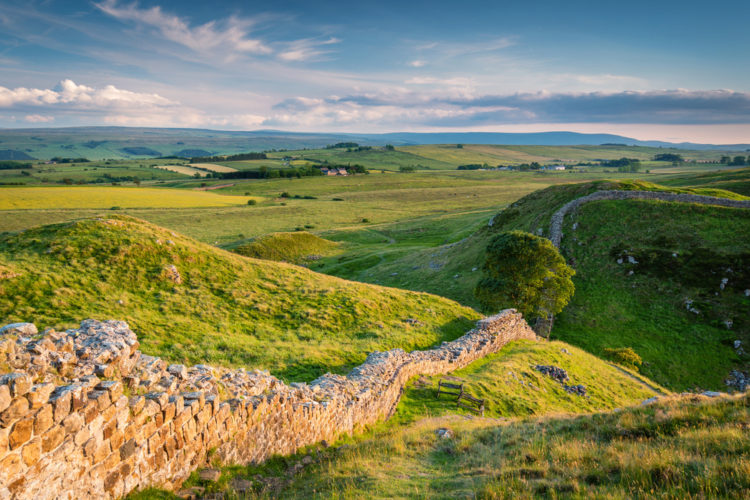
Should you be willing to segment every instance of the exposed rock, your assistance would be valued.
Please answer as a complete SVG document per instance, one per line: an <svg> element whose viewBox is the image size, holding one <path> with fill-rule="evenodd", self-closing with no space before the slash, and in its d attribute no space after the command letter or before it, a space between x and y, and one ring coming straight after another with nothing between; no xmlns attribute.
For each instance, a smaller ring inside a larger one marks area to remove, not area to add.
<svg viewBox="0 0 750 500"><path fill-rule="evenodd" d="M538 371L562 383L570 379L565 369L550 365L536 365L534 368Z"/></svg>
<svg viewBox="0 0 750 500"><path fill-rule="evenodd" d="M208 469L203 469L199 472L199 476L201 480L208 481L217 481L221 475L221 470L212 468L206 468Z"/></svg>
<svg viewBox="0 0 750 500"><path fill-rule="evenodd" d="M439 438L444 439L450 439L454 437L454 434L452 430L448 428L440 428L435 431L435 433Z"/></svg>
<svg viewBox="0 0 750 500"><path fill-rule="evenodd" d="M708 397L717 397L721 396L721 393L720 392L712 391L705 391L702 393L701 394Z"/></svg>
<svg viewBox="0 0 750 500"><path fill-rule="evenodd" d="M725 384L729 387L738 391L743 392L747 390L748 386L750 386L750 379L748 376L748 372L737 370L736 369L731 371L729 378L725 380Z"/></svg>
<svg viewBox="0 0 750 500"><path fill-rule="evenodd" d="M174 265L169 265L164 268L164 272L167 279L177 284L182 284L182 278L176 266Z"/></svg>
<svg viewBox="0 0 750 500"><path fill-rule="evenodd" d="M5 335L20 335L26 337L32 337L38 333L36 326L32 323L14 323L3 326L0 330L0 336Z"/></svg>
<svg viewBox="0 0 750 500"><path fill-rule="evenodd" d="M658 401L660 399L656 396L649 398L641 402L641 405L647 405Z"/></svg>

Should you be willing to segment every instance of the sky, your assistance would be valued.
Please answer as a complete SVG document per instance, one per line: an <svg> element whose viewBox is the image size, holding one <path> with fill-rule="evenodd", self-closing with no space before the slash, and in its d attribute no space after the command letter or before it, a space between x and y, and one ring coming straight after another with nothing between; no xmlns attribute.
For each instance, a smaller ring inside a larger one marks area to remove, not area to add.
<svg viewBox="0 0 750 500"><path fill-rule="evenodd" d="M666 0L526 1L371 1L353 2L278 0L274 2L205 0L0 0L0 127L11 128L107 125L367 133L414 131L472 131L525 132L557 130L616 133L639 139L712 143L750 143L750 4L747 0L681 1Z"/></svg>

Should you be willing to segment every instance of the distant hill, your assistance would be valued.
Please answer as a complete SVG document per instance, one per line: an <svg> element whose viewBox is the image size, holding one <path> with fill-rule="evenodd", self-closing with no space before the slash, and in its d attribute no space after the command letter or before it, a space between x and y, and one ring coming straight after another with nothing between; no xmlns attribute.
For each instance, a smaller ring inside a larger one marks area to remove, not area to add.
<svg viewBox="0 0 750 500"><path fill-rule="evenodd" d="M337 143L350 142L372 146L430 144L547 145L594 145L609 144L703 150L731 151L744 152L750 148L750 144L718 145L685 143L677 144L655 141L641 141L619 135L603 134L584 134L572 132L502 133L471 132L465 133L397 133L375 134L311 133L288 132L273 130L243 131L230 131L195 129L117 127L72 127L64 128L1 129L0 142L18 152L26 151L37 158L49 159L55 156L86 157L93 159L167 155L188 156L183 154L185 150L201 150L218 154L232 154L253 151L314 149ZM0 158L5 159L30 159L26 158Z"/></svg>
<svg viewBox="0 0 750 500"><path fill-rule="evenodd" d="M0 160L34 160L35 158L29 155L22 151L12 150L8 149L0 150Z"/></svg>

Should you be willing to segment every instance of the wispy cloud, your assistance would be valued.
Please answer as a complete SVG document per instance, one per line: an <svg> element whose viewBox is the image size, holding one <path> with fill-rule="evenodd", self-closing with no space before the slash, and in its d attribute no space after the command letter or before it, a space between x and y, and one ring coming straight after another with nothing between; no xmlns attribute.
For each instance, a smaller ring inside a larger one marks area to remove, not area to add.
<svg viewBox="0 0 750 500"><path fill-rule="evenodd" d="M426 66L427 62L423 60L418 59L409 62L408 65L415 68L418 68Z"/></svg>
<svg viewBox="0 0 750 500"><path fill-rule="evenodd" d="M293 62L319 60L321 56L333 51L324 47L340 43L340 39L334 37L330 37L323 40L315 38L309 38L297 40L288 43L286 48L277 55L283 61Z"/></svg>
<svg viewBox="0 0 750 500"><path fill-rule="evenodd" d="M55 120L54 116L44 115L32 114L34 115L26 115L24 118L25 121L31 123L50 123Z"/></svg>
<svg viewBox="0 0 750 500"><path fill-rule="evenodd" d="M129 21L155 30L166 39L186 47L196 52L203 53L213 52L220 48L231 53L268 54L273 52L272 48L258 38L251 37L250 29L254 24L253 20L230 17L220 22L211 21L195 26L191 26L188 21L183 18L165 12L158 6L147 8L140 8L137 3L122 5L116 0L106 0L93 4L103 12L122 21Z"/></svg>

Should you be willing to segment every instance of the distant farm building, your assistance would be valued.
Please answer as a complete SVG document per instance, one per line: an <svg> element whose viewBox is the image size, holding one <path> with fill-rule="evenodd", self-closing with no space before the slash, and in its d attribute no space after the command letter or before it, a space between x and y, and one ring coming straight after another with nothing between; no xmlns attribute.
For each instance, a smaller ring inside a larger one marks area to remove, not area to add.
<svg viewBox="0 0 750 500"><path fill-rule="evenodd" d="M348 174L346 168L330 168L324 167L320 169L322 170L321 171L324 176L347 176Z"/></svg>

